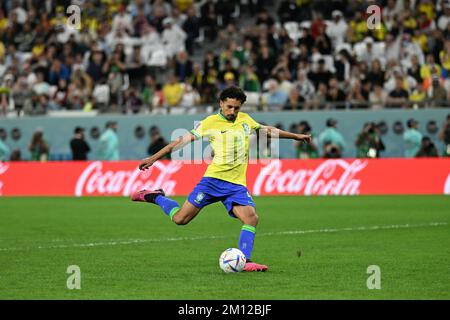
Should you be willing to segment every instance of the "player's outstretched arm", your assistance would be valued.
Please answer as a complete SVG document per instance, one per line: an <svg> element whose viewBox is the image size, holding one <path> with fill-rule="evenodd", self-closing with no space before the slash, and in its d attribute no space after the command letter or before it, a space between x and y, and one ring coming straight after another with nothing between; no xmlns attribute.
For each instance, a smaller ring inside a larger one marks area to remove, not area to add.
<svg viewBox="0 0 450 320"><path fill-rule="evenodd" d="M147 158L143 159L141 163L139 165L139 169L141 170L145 170L152 166L156 161L165 156L165 155L182 148L186 145L190 143L195 140L195 136L193 134L189 133L185 135L180 137L176 140L173 141L153 155Z"/></svg>
<svg viewBox="0 0 450 320"><path fill-rule="evenodd" d="M291 139L303 142L310 143L311 141L311 135L299 134L286 131L270 126L261 125L260 129L259 130L266 133L266 134L272 138L285 139Z"/></svg>

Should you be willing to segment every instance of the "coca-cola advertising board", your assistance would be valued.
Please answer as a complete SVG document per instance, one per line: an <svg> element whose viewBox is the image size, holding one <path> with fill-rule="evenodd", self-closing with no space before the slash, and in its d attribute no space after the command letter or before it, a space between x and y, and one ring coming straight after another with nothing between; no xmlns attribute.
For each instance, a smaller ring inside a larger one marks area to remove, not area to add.
<svg viewBox="0 0 450 320"><path fill-rule="evenodd" d="M434 159L331 159L309 160L272 160L248 165L247 185L252 195L371 195L394 194L450 194L450 159L444 158ZM139 171L137 161L123 161L111 162L91 161L89 162L10 162L0 163L0 196L128 196L136 190L163 188L168 195L188 195L206 170L207 164L191 164L180 161L157 161L148 171Z"/></svg>

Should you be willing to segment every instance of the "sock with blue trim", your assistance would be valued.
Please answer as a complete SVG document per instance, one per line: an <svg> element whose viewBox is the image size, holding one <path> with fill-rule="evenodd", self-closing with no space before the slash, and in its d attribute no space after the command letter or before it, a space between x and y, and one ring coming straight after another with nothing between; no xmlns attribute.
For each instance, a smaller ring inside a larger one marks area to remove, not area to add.
<svg viewBox="0 0 450 320"><path fill-rule="evenodd" d="M155 204L156 204L161 207L161 208L167 216L169 216L172 221L174 214L180 210L180 208L179 204L175 201L161 195L158 195L155 199Z"/></svg>
<svg viewBox="0 0 450 320"><path fill-rule="evenodd" d="M256 231L256 227L249 225L243 225L241 231L239 241L239 249L243 252L247 259L248 260L250 260L251 253L253 249L254 240Z"/></svg>

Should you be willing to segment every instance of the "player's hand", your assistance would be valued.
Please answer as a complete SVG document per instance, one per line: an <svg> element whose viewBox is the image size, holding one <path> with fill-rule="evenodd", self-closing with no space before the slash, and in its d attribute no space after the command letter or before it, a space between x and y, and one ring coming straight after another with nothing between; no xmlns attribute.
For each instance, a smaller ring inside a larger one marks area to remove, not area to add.
<svg viewBox="0 0 450 320"><path fill-rule="evenodd" d="M151 157L150 157L142 160L142 161L139 165L139 169L141 170L145 170L152 166L156 160Z"/></svg>
<svg viewBox="0 0 450 320"><path fill-rule="evenodd" d="M297 134L297 136L296 140L299 141L306 143L310 143L311 141L311 135L299 134Z"/></svg>

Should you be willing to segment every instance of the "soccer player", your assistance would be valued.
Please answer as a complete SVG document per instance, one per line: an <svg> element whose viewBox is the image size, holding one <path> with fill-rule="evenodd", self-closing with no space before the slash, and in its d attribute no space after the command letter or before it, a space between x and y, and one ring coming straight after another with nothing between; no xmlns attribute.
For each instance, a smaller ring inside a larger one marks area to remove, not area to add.
<svg viewBox="0 0 450 320"><path fill-rule="evenodd" d="M291 133L269 126L260 125L247 114L239 111L246 100L246 95L240 88L232 86L222 91L219 98L220 109L218 113L207 117L202 121L189 133L172 142L155 154L143 160L139 166L140 170L146 170L165 155L174 151L197 139L207 137L213 150L214 156L203 177L190 194L182 207L175 201L167 197L162 189L154 190L141 190L134 193L131 200L153 203L159 206L170 219L178 225L185 225L195 218L202 208L217 201L221 201L231 217L237 218L243 223L238 244L240 250L245 254L247 261L244 271L266 271L269 267L253 262L251 258L256 229L259 218L255 210L255 204L246 187L246 172L248 160L249 144L249 136L252 131L261 131L271 137L293 139L309 143L311 139L310 135Z"/></svg>

